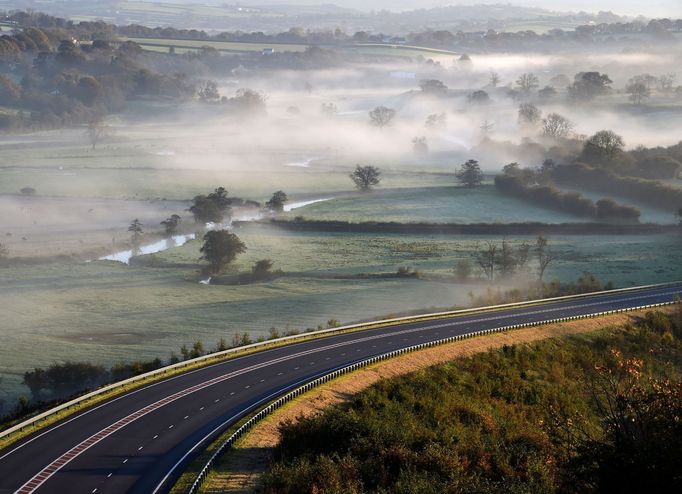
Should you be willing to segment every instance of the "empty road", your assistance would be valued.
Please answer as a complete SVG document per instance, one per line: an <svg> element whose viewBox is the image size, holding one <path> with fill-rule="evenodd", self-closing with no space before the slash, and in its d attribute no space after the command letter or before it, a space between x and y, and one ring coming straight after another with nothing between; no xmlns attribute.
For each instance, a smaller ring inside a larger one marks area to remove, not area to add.
<svg viewBox="0 0 682 494"><path fill-rule="evenodd" d="M167 491L185 463L213 437L221 425L234 423L244 413L260 403L327 372L370 357L417 344L480 330L672 301L674 295L682 295L682 283L674 285L601 295L537 305L484 312L431 321L402 324L371 330L365 330L297 343L244 356L182 374L138 389L81 412L30 436L0 452L0 493L147 493Z"/></svg>

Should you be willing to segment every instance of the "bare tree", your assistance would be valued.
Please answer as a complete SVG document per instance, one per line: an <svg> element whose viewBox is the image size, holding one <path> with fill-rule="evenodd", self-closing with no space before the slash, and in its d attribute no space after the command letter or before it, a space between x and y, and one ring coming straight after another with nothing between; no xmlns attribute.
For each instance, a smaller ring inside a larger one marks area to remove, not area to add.
<svg viewBox="0 0 682 494"><path fill-rule="evenodd" d="M491 71L489 81L490 86L494 88L498 86L501 80L499 75L497 72Z"/></svg>
<svg viewBox="0 0 682 494"><path fill-rule="evenodd" d="M542 120L542 130L544 135L553 138L565 138L569 136L574 128L574 124L566 118L556 113L550 113L547 117Z"/></svg>
<svg viewBox="0 0 682 494"><path fill-rule="evenodd" d="M493 282L497 257L498 245L492 241L486 241L483 249L479 251L478 255L476 257L476 262L483 271L486 277Z"/></svg>
<svg viewBox="0 0 682 494"><path fill-rule="evenodd" d="M668 93L672 91L675 82L677 77L675 73L668 73L661 75L658 79L659 87L660 91L664 93Z"/></svg>
<svg viewBox="0 0 682 494"><path fill-rule="evenodd" d="M635 105L639 105L646 98L650 97L651 93L650 89L644 82L631 80L625 88L625 92L629 94L629 98Z"/></svg>
<svg viewBox="0 0 682 494"><path fill-rule="evenodd" d="M539 86L539 78L532 73L524 73L517 79L516 84L519 88L519 89L525 93L528 93Z"/></svg>
<svg viewBox="0 0 682 494"><path fill-rule="evenodd" d="M104 123L102 119L97 118L89 121L87 127L86 133L91 144L93 150L95 149L97 144L107 136L108 127Z"/></svg>
<svg viewBox="0 0 682 494"><path fill-rule="evenodd" d="M535 249L535 253L538 264L538 281L541 291L543 284L543 279L545 272L549 265L553 263L558 257L549 247L549 243L548 239L540 235L536 240Z"/></svg>
<svg viewBox="0 0 682 494"><path fill-rule="evenodd" d="M542 113L534 104L530 103L523 103L519 105L518 112L518 122L523 125L532 126L536 126L540 122Z"/></svg>
<svg viewBox="0 0 682 494"><path fill-rule="evenodd" d="M370 122L375 126L381 128L388 126L392 121L396 114L396 110L383 106L378 106L373 110L369 112Z"/></svg>

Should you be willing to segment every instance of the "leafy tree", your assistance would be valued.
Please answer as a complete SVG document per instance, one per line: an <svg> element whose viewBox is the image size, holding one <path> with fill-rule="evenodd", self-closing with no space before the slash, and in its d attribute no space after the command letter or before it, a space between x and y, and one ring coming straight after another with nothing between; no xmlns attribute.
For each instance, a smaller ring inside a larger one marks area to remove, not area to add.
<svg viewBox="0 0 682 494"><path fill-rule="evenodd" d="M682 208L679 208L676 214L678 221L679 221L679 225L682 226Z"/></svg>
<svg viewBox="0 0 682 494"><path fill-rule="evenodd" d="M490 102L490 98L487 92L483 90L476 90L468 96L468 100L473 103L478 104L486 104Z"/></svg>
<svg viewBox="0 0 682 494"><path fill-rule="evenodd" d="M0 263L1 263L6 260L9 256L9 250L5 244L0 243Z"/></svg>
<svg viewBox="0 0 682 494"><path fill-rule="evenodd" d="M533 90L539 86L539 80L537 76L532 73L524 73L517 79L516 84L521 91L525 93L529 93Z"/></svg>
<svg viewBox="0 0 682 494"><path fill-rule="evenodd" d="M448 88L442 81L434 79L429 79L420 81L419 85L422 92L426 94L438 95L442 95L447 92Z"/></svg>
<svg viewBox="0 0 682 494"><path fill-rule="evenodd" d="M272 273L273 261L269 259L263 259L256 262L253 267L252 272L253 277L257 280L264 279L268 278Z"/></svg>
<svg viewBox="0 0 682 494"><path fill-rule="evenodd" d="M456 173L456 177L460 183L466 187L471 188L479 186L483 180L483 174L480 168L478 161L471 159L461 165L459 170Z"/></svg>
<svg viewBox="0 0 682 494"><path fill-rule="evenodd" d="M429 148L427 138L424 136L413 137L412 142L413 146L413 150L415 154L424 154L428 153Z"/></svg>
<svg viewBox="0 0 682 494"><path fill-rule="evenodd" d="M588 161L604 161L609 162L621 154L624 146L624 142L621 136L610 130L603 130L597 132L586 141L584 147L582 157Z"/></svg>
<svg viewBox="0 0 682 494"><path fill-rule="evenodd" d="M23 195L28 196L32 196L36 194L36 189L32 187L24 187L20 189L20 193Z"/></svg>
<svg viewBox="0 0 682 494"><path fill-rule="evenodd" d="M538 95L541 100L546 101L550 100L556 97L557 93L556 89L552 86L548 85L538 91Z"/></svg>
<svg viewBox="0 0 682 494"><path fill-rule="evenodd" d="M612 82L608 75L597 72L582 72L575 75L573 84L568 87L569 95L576 100L589 101L610 91L610 86Z"/></svg>
<svg viewBox="0 0 682 494"><path fill-rule="evenodd" d="M271 211L275 212L279 212L283 211L285 203L289 200L286 193L280 190L274 193L270 200L266 202L266 207Z"/></svg>
<svg viewBox="0 0 682 494"><path fill-rule="evenodd" d="M364 166L356 165L355 170L349 176L358 190L365 192L371 191L373 187L378 185L380 182L380 172L379 168L370 165Z"/></svg>
<svg viewBox="0 0 682 494"><path fill-rule="evenodd" d="M565 138L569 137L574 128L574 124L566 118L556 113L550 113L547 117L542 120L542 131L545 136L557 139Z"/></svg>
<svg viewBox="0 0 682 494"><path fill-rule="evenodd" d="M171 237L177 233L177 228L180 222L181 218L178 214L173 214L165 220L159 223L164 226L165 232L164 232L166 237Z"/></svg>
<svg viewBox="0 0 682 494"><path fill-rule="evenodd" d="M433 129L445 127L447 123L447 115L444 113L440 113L436 114L430 114L427 118L425 124L427 128Z"/></svg>
<svg viewBox="0 0 682 494"><path fill-rule="evenodd" d="M651 93L650 89L644 82L631 80L626 86L625 89L626 93L628 94L631 101L636 105L641 104L643 100L650 97Z"/></svg>
<svg viewBox="0 0 682 494"><path fill-rule="evenodd" d="M369 112L370 121L372 125L377 126L375 127L383 128L391 124L396 114L396 110L383 106L379 106Z"/></svg>
<svg viewBox="0 0 682 494"><path fill-rule="evenodd" d="M214 81L205 81L199 89L198 94L199 99L204 102L217 102L220 98L220 94L218 90L217 85Z"/></svg>
<svg viewBox="0 0 682 494"><path fill-rule="evenodd" d="M246 251L246 246L235 234L225 230L208 231L203 237L204 243L200 250L202 254L201 259L208 261L209 265L205 270L206 274L215 275L219 274L225 270L231 262L235 260L238 255Z"/></svg>
<svg viewBox="0 0 682 494"><path fill-rule="evenodd" d="M232 201L228 197L228 191L223 187L217 187L215 191L207 195L199 195L194 197L192 206L188 209L193 215L196 223L204 223L208 222L221 223L225 217L229 212Z"/></svg>
<svg viewBox="0 0 682 494"><path fill-rule="evenodd" d="M540 123L542 113L536 106L531 103L523 103L519 105L518 112L518 122L523 125L531 126L535 126Z"/></svg>
<svg viewBox="0 0 682 494"><path fill-rule="evenodd" d="M133 248L133 251L138 251L141 245L144 234L143 231L142 224L137 218L133 220L128 228L128 231L131 232L131 244Z"/></svg>

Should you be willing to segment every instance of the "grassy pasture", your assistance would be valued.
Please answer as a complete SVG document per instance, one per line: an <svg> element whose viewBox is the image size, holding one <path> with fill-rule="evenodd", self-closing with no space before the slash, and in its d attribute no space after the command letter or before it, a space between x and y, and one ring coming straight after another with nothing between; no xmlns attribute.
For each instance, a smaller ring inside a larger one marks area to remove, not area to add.
<svg viewBox="0 0 682 494"><path fill-rule="evenodd" d="M322 220L337 220L355 222L373 221L392 222L472 223L544 222L549 223L574 222L585 221L582 217L541 208L518 199L498 194L493 186L485 186L473 189L455 186L381 190L369 194L361 194L349 197L344 197L311 205L301 210L294 210L289 216L303 216L307 219Z"/></svg>
<svg viewBox="0 0 682 494"><path fill-rule="evenodd" d="M177 48L192 49L199 49L205 46L211 47L220 51L233 52L257 52L261 51L265 48L273 48L277 51L302 52L310 45L304 44L257 43L217 41L176 39L152 38L122 37L121 41L132 41L139 44L145 48L149 46L156 48L161 48L173 46Z"/></svg>
<svg viewBox="0 0 682 494"><path fill-rule="evenodd" d="M339 275L395 272L399 266L410 266L431 275L449 274L456 260L470 259L484 237L288 233L253 224L236 231L249 248L233 267L235 272L247 272L256 260L268 258L289 275L267 283L237 286L206 286L196 283L200 241L143 258L144 264L129 266L111 262L34 264L2 267L0 293L4 306L0 327L5 342L0 350L0 373L4 378L3 386L12 397L21 391L21 373L31 367L68 359L86 359L106 364L138 358L165 357L184 343L200 339L210 346L221 337L229 338L237 331L248 331L254 336L266 334L270 326L298 328L315 327L333 318L346 323L403 311L468 304L470 291L485 290L485 286L410 279L335 279ZM551 239L562 260L551 268L547 277L573 281L583 269L620 286L682 279L682 267L679 262L680 242L678 236L641 236L625 237L579 236ZM533 239L509 238L513 242Z"/></svg>

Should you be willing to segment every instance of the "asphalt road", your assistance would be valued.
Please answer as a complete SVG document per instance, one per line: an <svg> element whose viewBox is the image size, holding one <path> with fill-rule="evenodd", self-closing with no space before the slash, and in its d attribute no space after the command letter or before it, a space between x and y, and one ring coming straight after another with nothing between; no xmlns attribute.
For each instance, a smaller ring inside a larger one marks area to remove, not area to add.
<svg viewBox="0 0 682 494"><path fill-rule="evenodd" d="M675 285L481 313L440 320L398 325L311 340L261 352L212 365L152 384L105 402L36 433L0 453L0 493L20 492L59 493L149 493L167 491L184 463L202 448L196 446L227 421L232 424L246 411L263 401L324 373L366 358L404 347L479 330L671 301L675 294L682 296L682 283Z"/></svg>

